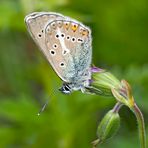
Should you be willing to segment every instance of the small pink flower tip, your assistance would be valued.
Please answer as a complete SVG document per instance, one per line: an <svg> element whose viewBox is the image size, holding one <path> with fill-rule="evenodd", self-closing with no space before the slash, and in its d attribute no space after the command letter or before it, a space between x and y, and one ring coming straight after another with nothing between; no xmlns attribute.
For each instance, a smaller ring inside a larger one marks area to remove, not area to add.
<svg viewBox="0 0 148 148"><path fill-rule="evenodd" d="M97 72L101 72L105 70L102 69L94 66L92 67L91 68L91 72L96 73Z"/></svg>

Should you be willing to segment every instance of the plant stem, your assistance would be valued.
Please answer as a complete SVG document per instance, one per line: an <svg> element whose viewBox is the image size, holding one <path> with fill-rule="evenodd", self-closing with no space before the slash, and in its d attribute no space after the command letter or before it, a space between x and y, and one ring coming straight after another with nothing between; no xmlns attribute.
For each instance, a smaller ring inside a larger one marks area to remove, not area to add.
<svg viewBox="0 0 148 148"><path fill-rule="evenodd" d="M114 107L113 110L115 113L118 113L120 109L123 104L119 102L117 102Z"/></svg>
<svg viewBox="0 0 148 148"><path fill-rule="evenodd" d="M143 115L139 108L136 104L135 102L133 107L131 107L131 109L135 115L137 119L138 127L140 142L141 148L146 148L146 138L145 127Z"/></svg>

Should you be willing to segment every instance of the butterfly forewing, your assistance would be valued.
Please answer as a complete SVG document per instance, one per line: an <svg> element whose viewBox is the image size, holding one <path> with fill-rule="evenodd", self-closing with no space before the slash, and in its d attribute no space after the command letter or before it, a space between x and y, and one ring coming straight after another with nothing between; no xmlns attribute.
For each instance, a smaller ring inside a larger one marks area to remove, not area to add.
<svg viewBox="0 0 148 148"><path fill-rule="evenodd" d="M48 23L54 20L59 19L63 19L65 18L61 15L57 13L39 12L35 12L30 14L25 17L25 23L27 24L27 28L31 35L34 40L39 47L40 49L44 54L47 58L49 61L48 56L48 51L46 50L45 41L45 30L44 30L47 23L48 21Z"/></svg>
<svg viewBox="0 0 148 148"><path fill-rule="evenodd" d="M70 21L68 17L64 20L55 20L47 24L45 30L45 39L46 49L48 50L49 58L51 59L50 62L52 66L59 76L63 81L68 82L77 81L76 79L84 72L90 67L91 59L91 51L92 53L91 46L91 31L87 27L76 21L71 20Z"/></svg>

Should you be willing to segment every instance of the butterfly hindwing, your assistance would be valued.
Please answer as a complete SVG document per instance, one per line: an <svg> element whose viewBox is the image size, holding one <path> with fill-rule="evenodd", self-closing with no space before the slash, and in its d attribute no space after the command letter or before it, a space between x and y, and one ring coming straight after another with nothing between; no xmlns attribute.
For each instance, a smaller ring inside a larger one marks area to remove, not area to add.
<svg viewBox="0 0 148 148"><path fill-rule="evenodd" d="M78 22L72 20L66 19L64 20L57 20L53 21L46 25L45 32L45 40L46 48L49 52L49 57L51 60L51 64L55 71L56 71L60 78L66 82L77 81L76 79L80 77L83 73L84 72L90 67L91 59L91 51L92 53L91 44L91 32L89 28L85 26Z"/></svg>

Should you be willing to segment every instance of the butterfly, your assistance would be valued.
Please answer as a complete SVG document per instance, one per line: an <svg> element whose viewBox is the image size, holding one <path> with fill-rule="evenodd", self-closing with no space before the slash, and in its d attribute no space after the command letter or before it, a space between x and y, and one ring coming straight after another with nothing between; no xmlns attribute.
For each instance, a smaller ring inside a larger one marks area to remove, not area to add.
<svg viewBox="0 0 148 148"><path fill-rule="evenodd" d="M62 87L59 90L64 93L68 94L76 90L80 90L85 93L85 88L89 87L90 83L91 75L90 68L92 57L92 42L91 31L88 27L77 21L71 18L58 13L50 12L35 12L30 14L25 17L25 22L27 26L27 29L33 39L45 56L58 76L62 79L63 83Z"/></svg>

